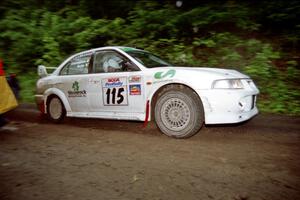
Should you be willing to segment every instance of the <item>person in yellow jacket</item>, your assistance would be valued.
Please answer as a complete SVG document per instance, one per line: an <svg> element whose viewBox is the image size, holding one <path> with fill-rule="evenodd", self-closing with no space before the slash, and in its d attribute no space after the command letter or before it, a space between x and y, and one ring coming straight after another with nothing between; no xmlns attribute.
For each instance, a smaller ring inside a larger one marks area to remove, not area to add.
<svg viewBox="0 0 300 200"><path fill-rule="evenodd" d="M7 122L3 116L3 114L17 107L18 105L18 103L15 97L15 96L7 82L6 75L5 77L5 72L3 68L3 62L0 57L0 127L4 126Z"/></svg>

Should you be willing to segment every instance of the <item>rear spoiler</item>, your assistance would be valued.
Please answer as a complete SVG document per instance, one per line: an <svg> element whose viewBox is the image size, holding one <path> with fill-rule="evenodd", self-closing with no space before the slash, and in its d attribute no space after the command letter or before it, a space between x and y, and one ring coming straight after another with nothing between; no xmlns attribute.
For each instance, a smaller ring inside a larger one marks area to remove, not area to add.
<svg viewBox="0 0 300 200"><path fill-rule="evenodd" d="M38 74L40 78L48 76L47 68L48 69L50 69L54 70L57 68L55 67L46 67L43 65L39 65L38 68Z"/></svg>

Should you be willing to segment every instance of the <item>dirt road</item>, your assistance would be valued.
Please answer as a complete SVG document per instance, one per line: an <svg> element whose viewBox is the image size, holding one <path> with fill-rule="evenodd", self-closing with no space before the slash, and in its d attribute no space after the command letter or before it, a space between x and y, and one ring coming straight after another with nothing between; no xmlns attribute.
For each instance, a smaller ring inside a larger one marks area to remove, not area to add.
<svg viewBox="0 0 300 200"><path fill-rule="evenodd" d="M22 200L31 199L42 200L74 199L78 200L115 199L141 200L146 199L156 200L197 199L232 199L241 200L264 199L269 200L300 199L300 118L282 116L260 115L247 123L236 126L205 127L196 135L190 139L180 140L167 137L161 134L152 123L146 128L142 128L142 123L132 122L99 120L67 119L65 123L60 125L55 125L39 118L38 113L24 107L9 114L11 122L5 129L0 130L0 200Z"/></svg>

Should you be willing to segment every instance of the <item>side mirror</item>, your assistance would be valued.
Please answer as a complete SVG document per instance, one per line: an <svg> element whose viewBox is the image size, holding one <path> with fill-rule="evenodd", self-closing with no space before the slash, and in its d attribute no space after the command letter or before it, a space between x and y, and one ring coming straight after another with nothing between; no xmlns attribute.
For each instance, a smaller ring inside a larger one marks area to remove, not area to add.
<svg viewBox="0 0 300 200"><path fill-rule="evenodd" d="M40 78L46 77L48 74L45 66L43 65L39 65L38 68L38 74Z"/></svg>

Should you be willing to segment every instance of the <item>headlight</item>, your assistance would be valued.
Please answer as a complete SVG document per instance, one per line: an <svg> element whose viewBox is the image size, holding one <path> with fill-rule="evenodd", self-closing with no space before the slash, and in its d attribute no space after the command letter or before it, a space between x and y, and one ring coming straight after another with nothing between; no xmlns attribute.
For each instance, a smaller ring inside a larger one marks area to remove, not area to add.
<svg viewBox="0 0 300 200"><path fill-rule="evenodd" d="M243 89L244 87L242 81L239 79L224 79L222 80L218 80L214 81L212 85L212 89Z"/></svg>

